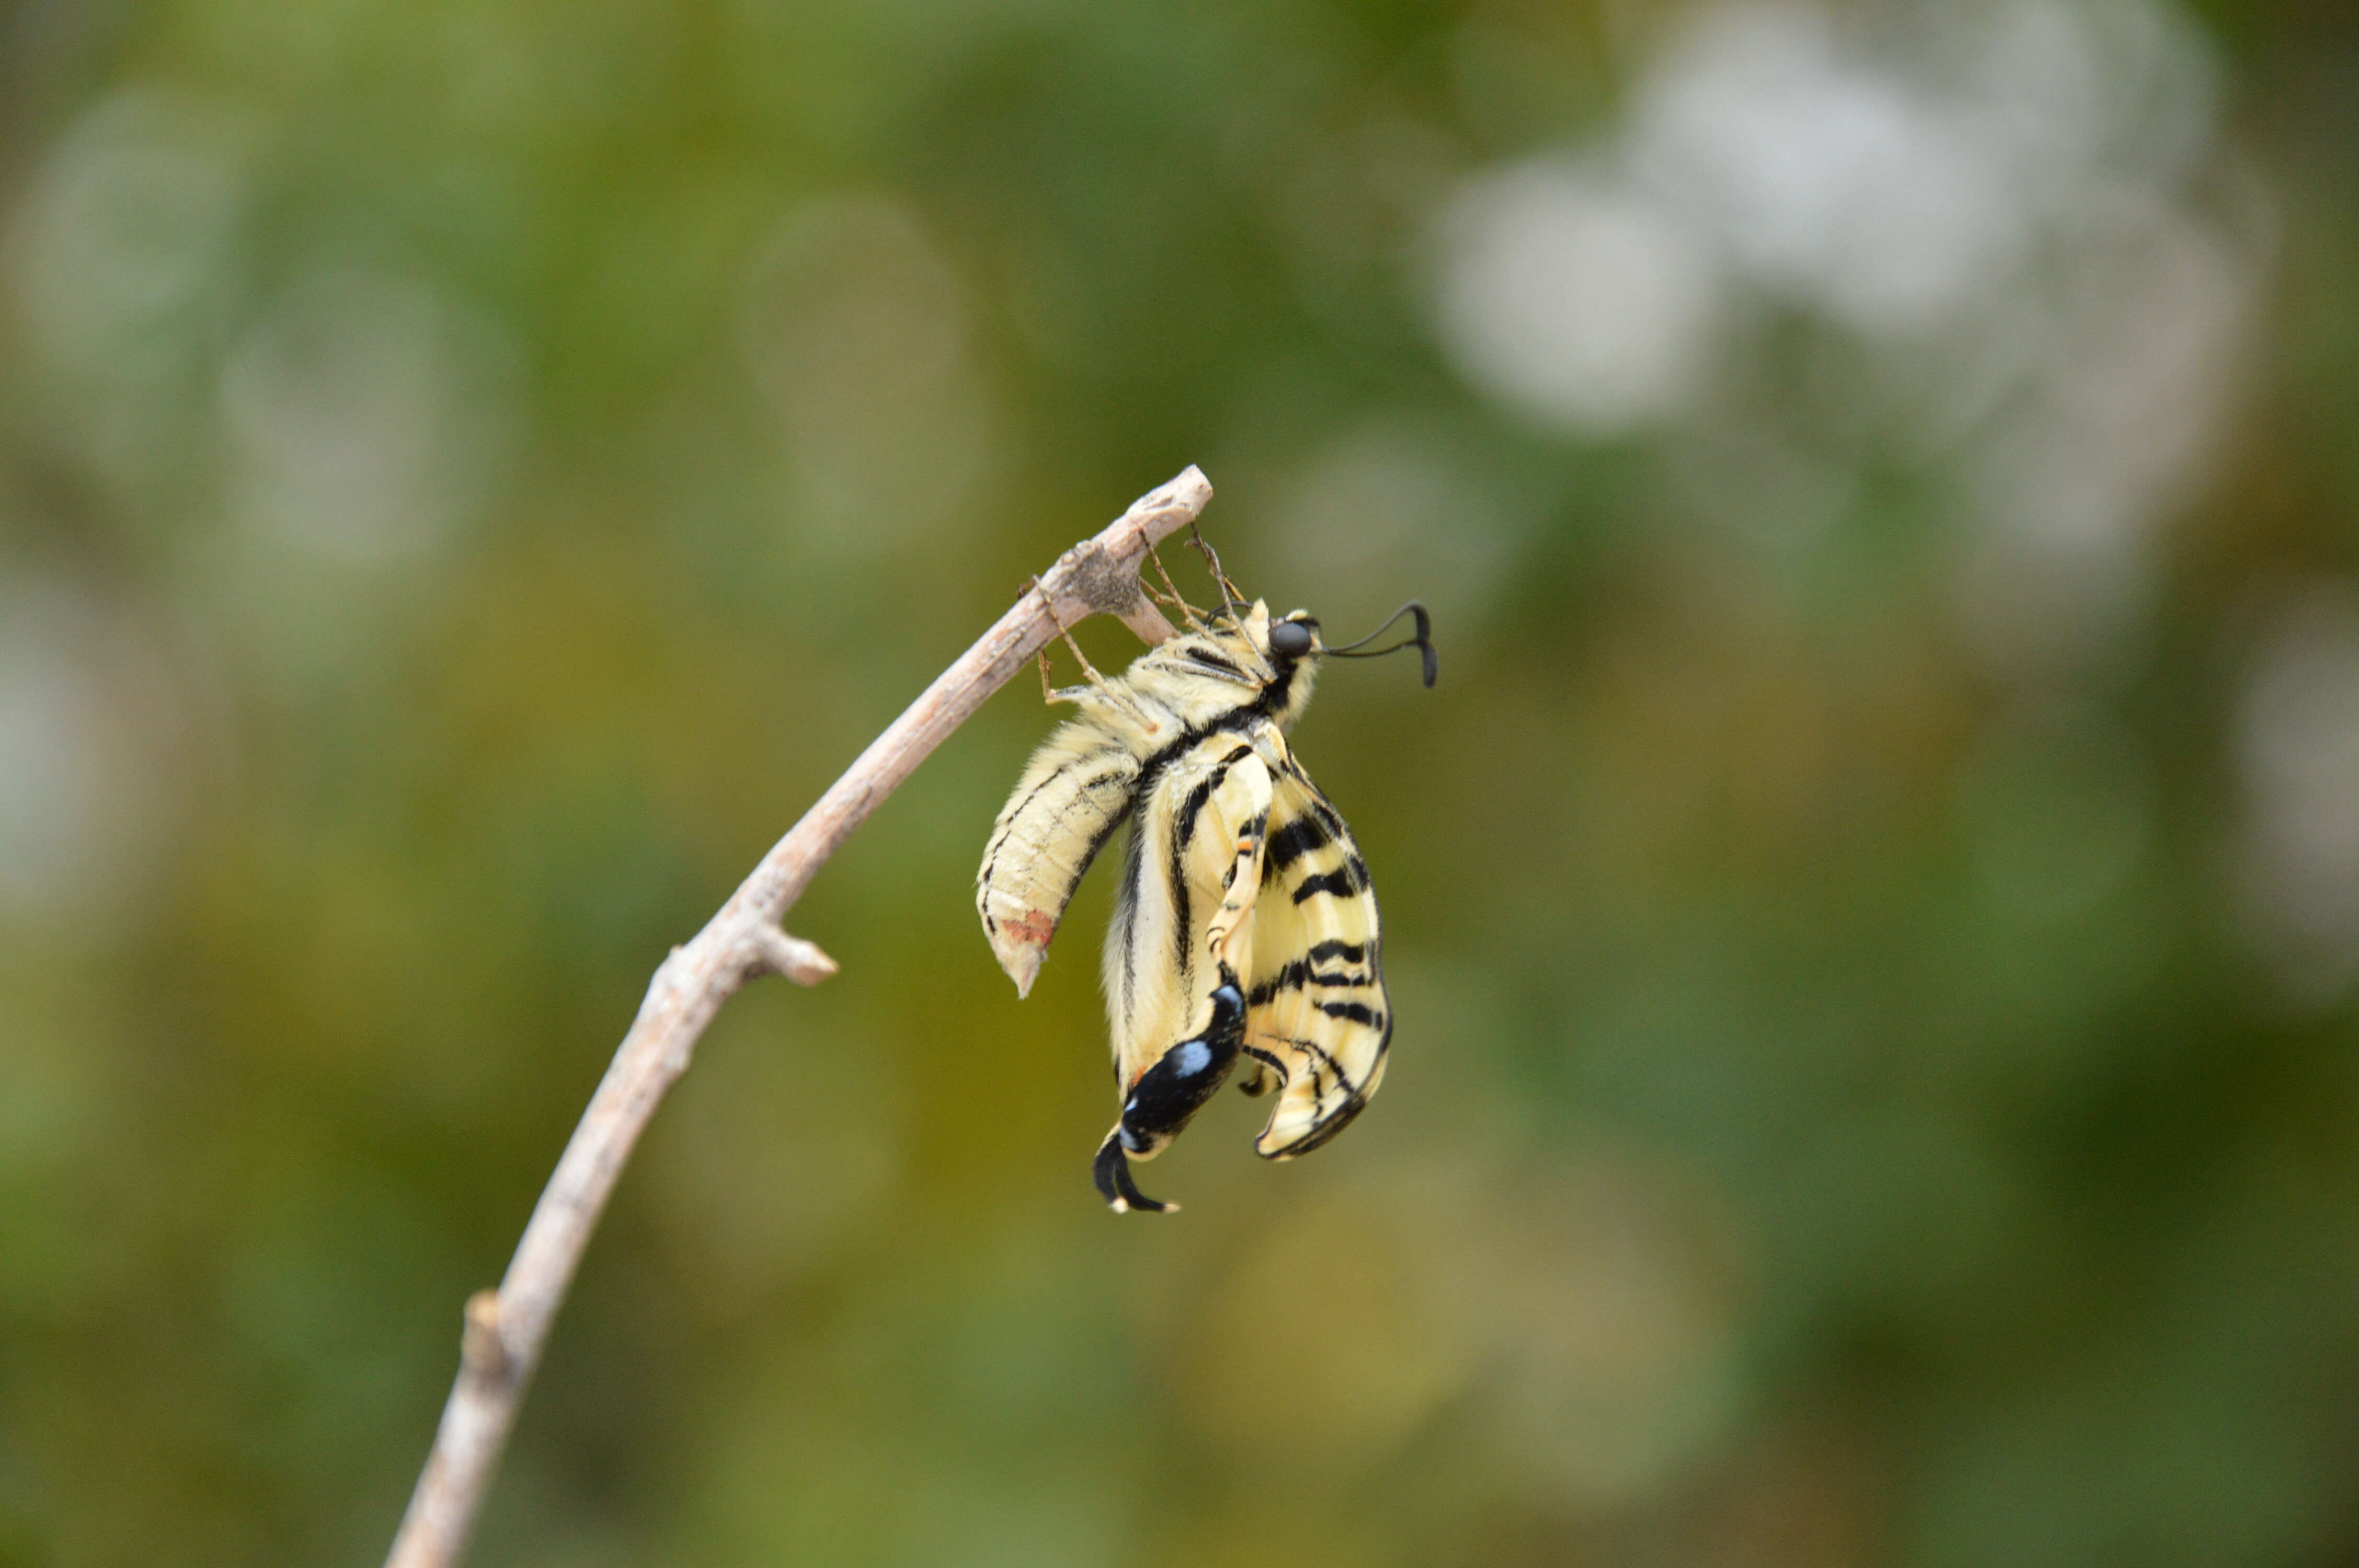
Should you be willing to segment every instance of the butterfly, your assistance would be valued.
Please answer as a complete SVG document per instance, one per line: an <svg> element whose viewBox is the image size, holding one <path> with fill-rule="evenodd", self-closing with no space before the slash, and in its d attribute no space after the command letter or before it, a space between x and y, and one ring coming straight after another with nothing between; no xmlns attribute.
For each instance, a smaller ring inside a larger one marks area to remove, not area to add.
<svg viewBox="0 0 2359 1568"><path fill-rule="evenodd" d="M1174 1209L1139 1192L1128 1164L1160 1153L1242 1062L1246 1094L1277 1093L1256 1152L1288 1161L1324 1145L1357 1116L1383 1082L1394 1022L1383 979L1380 918L1366 864L1341 817L1293 756L1286 734L1307 706L1322 656L1354 655L1377 634L1337 649L1324 645L1319 622L1301 610L1274 619L1264 600L1245 607L1213 559L1227 610L1206 618L1171 594L1187 627L1108 679L1087 666L1088 684L1046 693L1081 710L1037 750L994 826L977 878L977 906L995 956L1026 996L1082 876L1120 827L1130 826L1103 963L1121 1114L1093 1161L1093 1183L1114 1211ZM1385 624L1413 612L1418 633L1396 647L1420 646L1427 687L1438 674L1425 607L1413 601Z"/></svg>

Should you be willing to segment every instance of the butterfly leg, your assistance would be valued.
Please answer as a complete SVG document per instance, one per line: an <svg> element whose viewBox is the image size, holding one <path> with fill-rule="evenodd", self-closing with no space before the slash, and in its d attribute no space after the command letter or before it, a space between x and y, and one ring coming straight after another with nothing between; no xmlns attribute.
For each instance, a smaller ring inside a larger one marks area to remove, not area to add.
<svg viewBox="0 0 2359 1568"><path fill-rule="evenodd" d="M1191 521L1190 544L1204 557L1211 573L1223 594L1225 611L1233 624L1241 622L1245 605L1241 590L1228 579L1213 548L1202 535L1200 526Z"/></svg>
<svg viewBox="0 0 2359 1568"><path fill-rule="evenodd" d="M1221 1086L1235 1062L1243 1038L1245 1003L1234 974L1224 968L1212 996L1212 1017L1202 1033L1171 1046L1136 1081L1124 1104L1121 1116L1096 1154L1093 1173L1099 1191L1114 1211L1169 1212L1178 1206L1147 1197L1135 1186L1128 1167L1130 1158L1150 1158L1164 1148Z"/></svg>
<svg viewBox="0 0 2359 1568"><path fill-rule="evenodd" d="M1151 733L1160 730L1161 725L1097 670L1072 638L1069 629L1057 618L1053 603L1034 577L1029 587L1038 593L1059 633L1082 667L1086 680L1085 686L1060 688L1051 687L1046 648L1040 652L1040 666L1045 702L1051 703L1080 703L1093 696L1133 719Z"/></svg>
<svg viewBox="0 0 2359 1568"><path fill-rule="evenodd" d="M1158 594L1151 586L1144 585L1149 597L1176 611L1190 632L1201 633L1206 629L1198 612L1186 600L1178 589L1154 546L1149 544L1148 555L1163 582L1164 591Z"/></svg>

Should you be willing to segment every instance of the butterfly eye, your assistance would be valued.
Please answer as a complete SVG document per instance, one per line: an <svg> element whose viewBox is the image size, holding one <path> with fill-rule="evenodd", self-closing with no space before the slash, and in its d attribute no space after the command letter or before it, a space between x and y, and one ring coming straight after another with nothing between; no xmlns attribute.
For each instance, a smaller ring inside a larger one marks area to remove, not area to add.
<svg viewBox="0 0 2359 1568"><path fill-rule="evenodd" d="M1271 626L1268 635L1269 647L1272 654L1279 657L1291 659L1299 658L1310 653L1313 641L1313 634L1309 623L1293 621L1281 621Z"/></svg>

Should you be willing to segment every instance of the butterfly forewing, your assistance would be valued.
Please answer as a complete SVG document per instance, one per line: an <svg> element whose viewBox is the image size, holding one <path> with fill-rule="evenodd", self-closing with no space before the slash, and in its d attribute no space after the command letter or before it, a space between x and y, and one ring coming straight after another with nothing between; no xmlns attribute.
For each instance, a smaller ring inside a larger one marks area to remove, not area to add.
<svg viewBox="0 0 2359 1568"><path fill-rule="evenodd" d="M1118 1083L1131 1085L1176 1043L1201 1030L1212 1011L1211 995L1224 960L1237 975L1253 938L1251 923L1232 918L1225 930L1215 931L1216 917L1223 911L1238 838L1249 826L1257 838L1268 811L1270 775L1249 737L1236 730L1206 734L1158 768L1140 796L1105 950L1104 975Z"/></svg>

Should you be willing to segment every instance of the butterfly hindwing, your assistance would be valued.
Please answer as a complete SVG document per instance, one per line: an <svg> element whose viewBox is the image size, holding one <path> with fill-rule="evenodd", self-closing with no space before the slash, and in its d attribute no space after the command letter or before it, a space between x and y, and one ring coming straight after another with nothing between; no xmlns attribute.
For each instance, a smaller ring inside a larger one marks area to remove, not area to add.
<svg viewBox="0 0 2359 1568"><path fill-rule="evenodd" d="M1275 776L1272 814L1260 871L1263 884L1255 914L1256 962L1248 972L1245 1053L1280 1081L1279 1098L1256 1148L1264 1157L1287 1160L1318 1148L1349 1123L1382 1083L1393 1022L1382 976L1380 918L1366 867L1341 817L1290 758Z"/></svg>

